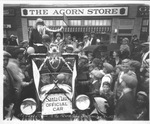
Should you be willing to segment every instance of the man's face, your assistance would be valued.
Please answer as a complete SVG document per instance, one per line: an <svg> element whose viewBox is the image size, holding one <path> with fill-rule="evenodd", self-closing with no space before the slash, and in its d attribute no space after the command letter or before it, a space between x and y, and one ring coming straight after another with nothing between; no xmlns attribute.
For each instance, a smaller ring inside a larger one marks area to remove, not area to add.
<svg viewBox="0 0 150 124"><path fill-rule="evenodd" d="M8 57L4 56L3 61L3 66L6 67L8 65L9 59Z"/></svg>
<svg viewBox="0 0 150 124"><path fill-rule="evenodd" d="M13 37L11 38L13 42L16 38L14 37Z"/></svg>
<svg viewBox="0 0 150 124"><path fill-rule="evenodd" d="M59 36L57 36L57 40L60 40L62 38Z"/></svg>
<svg viewBox="0 0 150 124"><path fill-rule="evenodd" d="M71 38L70 34L68 37L69 41Z"/></svg>
<svg viewBox="0 0 150 124"><path fill-rule="evenodd" d="M107 85L103 85L103 92L106 93L110 90L110 87Z"/></svg>
<svg viewBox="0 0 150 124"><path fill-rule="evenodd" d="M130 68L129 63L123 63L122 66L124 72L127 73L128 72Z"/></svg>
<svg viewBox="0 0 150 124"><path fill-rule="evenodd" d="M43 31L44 26L42 25L37 25L37 29L39 33L42 33Z"/></svg>

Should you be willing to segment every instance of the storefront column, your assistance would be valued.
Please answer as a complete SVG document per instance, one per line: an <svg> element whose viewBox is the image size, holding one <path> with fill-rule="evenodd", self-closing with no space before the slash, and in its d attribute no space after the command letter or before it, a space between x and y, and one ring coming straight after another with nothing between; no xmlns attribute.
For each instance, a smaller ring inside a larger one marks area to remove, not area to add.
<svg viewBox="0 0 150 124"><path fill-rule="evenodd" d="M141 28L142 18L140 17L136 17L138 18L135 18L133 32L133 36L135 33L138 37L139 39L140 35L140 32Z"/></svg>
<svg viewBox="0 0 150 124"><path fill-rule="evenodd" d="M112 27L110 39L110 43L117 43L117 37L119 26L118 28L119 20L118 18L113 18L112 21Z"/></svg>
<svg viewBox="0 0 150 124"><path fill-rule="evenodd" d="M23 36L23 40L29 40L28 33L27 19L28 18L23 18L21 19L22 25L22 30Z"/></svg>

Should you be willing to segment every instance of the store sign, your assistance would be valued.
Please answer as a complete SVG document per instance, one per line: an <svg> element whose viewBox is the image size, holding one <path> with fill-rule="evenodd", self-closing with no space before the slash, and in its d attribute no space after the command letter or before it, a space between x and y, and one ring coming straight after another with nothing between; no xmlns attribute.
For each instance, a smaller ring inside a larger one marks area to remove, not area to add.
<svg viewBox="0 0 150 124"><path fill-rule="evenodd" d="M6 16L14 16L15 14L15 13L14 9L4 9L3 13L5 17Z"/></svg>
<svg viewBox="0 0 150 124"><path fill-rule="evenodd" d="M67 16L127 16L128 14L128 7L96 7L94 8L21 8L21 15L24 16L63 16L64 13Z"/></svg>
<svg viewBox="0 0 150 124"><path fill-rule="evenodd" d="M59 114L68 113L72 113L72 104L70 100L63 94L50 94L45 100L42 104L42 115L46 115Z"/></svg>

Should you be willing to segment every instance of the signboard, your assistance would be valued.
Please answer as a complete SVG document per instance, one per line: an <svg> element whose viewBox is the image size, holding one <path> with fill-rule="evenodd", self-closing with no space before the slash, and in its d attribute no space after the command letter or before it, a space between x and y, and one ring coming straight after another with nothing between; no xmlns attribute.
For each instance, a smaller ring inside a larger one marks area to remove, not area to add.
<svg viewBox="0 0 150 124"><path fill-rule="evenodd" d="M149 15L149 6L140 6L138 7L137 16L142 17L148 17Z"/></svg>
<svg viewBox="0 0 150 124"><path fill-rule="evenodd" d="M90 7L88 8L21 8L21 15L24 16L33 16L31 17L36 16L63 16L64 13L67 16L127 16L128 14L128 7L94 7L90 8Z"/></svg>
<svg viewBox="0 0 150 124"><path fill-rule="evenodd" d="M14 16L15 14L15 13L14 9L4 9L3 13L5 17L6 16Z"/></svg>
<svg viewBox="0 0 150 124"><path fill-rule="evenodd" d="M68 113L72 113L72 104L70 100L63 94L50 94L45 100L42 104L42 115L48 115L59 114ZM67 95L68 97L68 94Z"/></svg>

